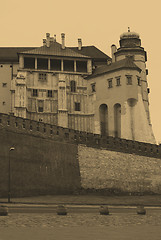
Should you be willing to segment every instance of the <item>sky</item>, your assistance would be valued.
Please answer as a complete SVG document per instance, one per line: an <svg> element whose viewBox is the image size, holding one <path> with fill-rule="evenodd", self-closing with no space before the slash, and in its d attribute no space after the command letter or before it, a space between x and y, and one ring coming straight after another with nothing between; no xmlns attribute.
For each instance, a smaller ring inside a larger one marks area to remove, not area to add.
<svg viewBox="0 0 161 240"><path fill-rule="evenodd" d="M42 40L48 31L52 36L56 34L58 42L61 42L61 32L66 34L66 46L77 46L77 39L82 38L83 45L94 45L111 57L111 45L114 44L119 48L119 39L121 34L127 31L128 27L133 31L139 33L142 42L142 46L147 52L148 59L147 64L147 68L149 72L148 79L148 85L150 89L149 99L150 103L150 112L152 125L155 137L158 143L161 143L161 107L159 107L161 103L161 75L160 71L161 67L161 63L160 59L161 55L161 0L155 0L151 1L143 0L137 0L133 1L127 0L101 0L97 1L91 0L56 0L43 0L6 0L1 2L0 17L0 27L1 31L0 42L0 47L7 47L20 46L24 47L31 46L38 47L42 45Z"/></svg>

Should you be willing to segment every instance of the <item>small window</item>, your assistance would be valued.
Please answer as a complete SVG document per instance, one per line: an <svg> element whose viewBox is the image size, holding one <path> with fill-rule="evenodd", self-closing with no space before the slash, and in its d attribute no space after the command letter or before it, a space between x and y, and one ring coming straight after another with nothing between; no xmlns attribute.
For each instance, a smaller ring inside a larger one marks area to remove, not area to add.
<svg viewBox="0 0 161 240"><path fill-rule="evenodd" d="M6 102L4 100L2 104L5 105L6 105Z"/></svg>
<svg viewBox="0 0 161 240"><path fill-rule="evenodd" d="M42 81L46 81L47 79L47 74L45 73L39 73L39 80Z"/></svg>
<svg viewBox="0 0 161 240"><path fill-rule="evenodd" d="M112 88L112 79L109 79L108 82L108 88Z"/></svg>
<svg viewBox="0 0 161 240"><path fill-rule="evenodd" d="M80 111L80 103L79 102L75 102L75 111Z"/></svg>
<svg viewBox="0 0 161 240"><path fill-rule="evenodd" d="M127 85L132 85L132 76L126 76L127 80Z"/></svg>
<svg viewBox="0 0 161 240"><path fill-rule="evenodd" d="M7 83L2 83L2 87L7 87Z"/></svg>
<svg viewBox="0 0 161 240"><path fill-rule="evenodd" d="M92 92L96 92L96 85L95 84L91 84L91 86Z"/></svg>
<svg viewBox="0 0 161 240"><path fill-rule="evenodd" d="M3 66L2 64L0 67L2 68Z"/></svg>
<svg viewBox="0 0 161 240"><path fill-rule="evenodd" d="M137 80L138 86L141 86L141 81L140 77L137 77Z"/></svg>
<svg viewBox="0 0 161 240"><path fill-rule="evenodd" d="M33 89L33 91L32 95L35 97L39 96L38 95L38 89Z"/></svg>
<svg viewBox="0 0 161 240"><path fill-rule="evenodd" d="M121 84L120 77L117 77L116 80L116 86L120 86Z"/></svg>
<svg viewBox="0 0 161 240"><path fill-rule="evenodd" d="M70 83L70 88L71 92L76 92L76 83L73 79Z"/></svg>
<svg viewBox="0 0 161 240"><path fill-rule="evenodd" d="M47 95L49 97L53 97L53 91L52 90L48 90Z"/></svg>
<svg viewBox="0 0 161 240"><path fill-rule="evenodd" d="M147 92L149 95L150 91L150 88L147 88Z"/></svg>
<svg viewBox="0 0 161 240"><path fill-rule="evenodd" d="M39 100L38 103L38 112L43 112L44 110L44 101L43 100Z"/></svg>

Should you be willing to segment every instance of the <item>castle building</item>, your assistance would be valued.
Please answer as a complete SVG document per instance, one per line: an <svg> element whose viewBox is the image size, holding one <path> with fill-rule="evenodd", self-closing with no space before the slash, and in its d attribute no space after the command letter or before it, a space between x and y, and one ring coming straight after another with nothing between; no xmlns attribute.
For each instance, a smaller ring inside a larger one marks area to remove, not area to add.
<svg viewBox="0 0 161 240"><path fill-rule="evenodd" d="M27 51L19 52L19 64L17 76L11 82L11 112L16 116L30 119L82 131L145 142L155 143L155 139L153 133L150 120L149 107L146 63L147 59L145 50L141 45L139 34L128 31L120 36L120 47L118 48L114 45L111 46L112 54L112 59L93 46L83 47L81 39L78 39L78 47L74 47L70 48L65 46L65 34L62 34L62 44L58 43L55 36L51 37L48 33L43 41L43 46Z"/></svg>

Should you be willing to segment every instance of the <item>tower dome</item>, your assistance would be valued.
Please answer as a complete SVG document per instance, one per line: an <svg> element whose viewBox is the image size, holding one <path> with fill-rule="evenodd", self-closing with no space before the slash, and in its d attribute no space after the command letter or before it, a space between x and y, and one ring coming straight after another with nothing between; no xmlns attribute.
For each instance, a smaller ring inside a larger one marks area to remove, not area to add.
<svg viewBox="0 0 161 240"><path fill-rule="evenodd" d="M128 27L128 32L124 32L124 33L120 35L120 47L132 48L139 47L141 46L141 42L139 34L135 32L131 32L129 28Z"/></svg>

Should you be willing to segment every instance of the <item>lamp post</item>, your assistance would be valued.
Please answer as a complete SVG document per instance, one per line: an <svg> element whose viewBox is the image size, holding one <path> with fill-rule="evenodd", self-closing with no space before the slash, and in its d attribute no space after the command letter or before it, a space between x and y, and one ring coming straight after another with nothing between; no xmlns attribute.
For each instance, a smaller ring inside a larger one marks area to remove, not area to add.
<svg viewBox="0 0 161 240"><path fill-rule="evenodd" d="M10 203L11 192L10 181L10 171L11 173L10 164L10 152L15 150L14 146L13 148L12 146L9 150L9 156L8 169L8 203Z"/></svg>

